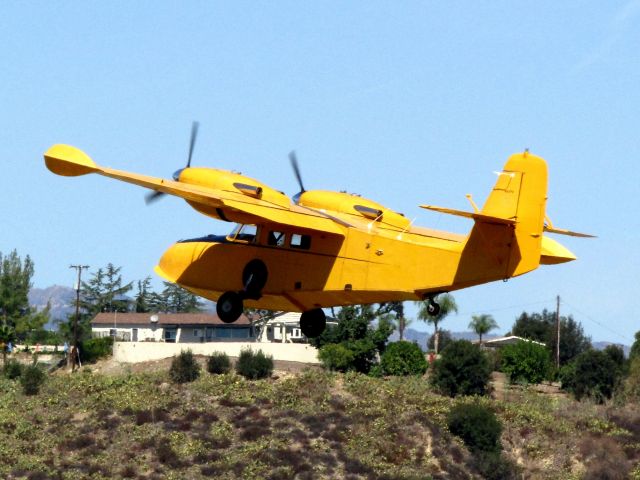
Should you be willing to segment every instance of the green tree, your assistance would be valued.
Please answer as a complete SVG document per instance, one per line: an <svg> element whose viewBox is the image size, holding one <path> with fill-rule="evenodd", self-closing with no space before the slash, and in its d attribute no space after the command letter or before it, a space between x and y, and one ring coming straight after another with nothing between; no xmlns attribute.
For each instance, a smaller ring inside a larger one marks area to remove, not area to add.
<svg viewBox="0 0 640 480"><path fill-rule="evenodd" d="M444 329L440 329L438 334L439 348L441 352L446 348L448 344L454 341L451 331ZM430 335L427 341L427 349L435 352L435 335Z"/></svg>
<svg viewBox="0 0 640 480"><path fill-rule="evenodd" d="M438 325L452 312L458 313L458 307L452 294L446 293L438 296L438 301L440 308L438 314L433 316L428 313L429 301L426 300L415 302L419 309L418 315L418 319L434 325L434 348L436 355L439 350L439 334Z"/></svg>
<svg viewBox="0 0 640 480"><path fill-rule="evenodd" d="M33 343L33 338L39 338L46 337L44 326L50 321L50 304L48 303L46 307L41 311L37 311L35 308L29 307L29 311L17 320L15 330L17 339Z"/></svg>
<svg viewBox="0 0 640 480"><path fill-rule="evenodd" d="M196 313L202 311L203 304L198 296L193 294L176 284L168 282L163 282L165 289L159 294L153 294L150 303L152 311L170 313Z"/></svg>
<svg viewBox="0 0 640 480"><path fill-rule="evenodd" d="M129 302L125 295L134 287L132 282L124 284L122 278L121 272L122 267L116 267L110 262L105 269L101 268L94 272L88 282L82 282L80 294L81 294L80 305L81 309L91 317L101 312L129 312Z"/></svg>
<svg viewBox="0 0 640 480"><path fill-rule="evenodd" d="M381 358L380 364L382 371L385 375L405 376L414 375L423 375L427 369L427 363L424 354L416 342L398 341L389 344Z"/></svg>
<svg viewBox="0 0 640 480"><path fill-rule="evenodd" d="M545 310L541 313L534 313L530 314L523 312L513 325L511 332L514 335L541 342L546 344L550 352L555 356L556 342L556 313ZM560 364L565 365L578 355L583 352L591 348L591 339L585 335L581 324L575 321L571 315L567 317L563 316L560 317Z"/></svg>
<svg viewBox="0 0 640 480"><path fill-rule="evenodd" d="M505 346L501 351L501 369L509 378L512 383L519 382L531 383L532 384L539 383L548 377L551 367L551 362L548 348L533 341L522 340L514 344Z"/></svg>
<svg viewBox="0 0 640 480"><path fill-rule="evenodd" d="M598 351L593 349L581 353L568 365L563 368L560 373L562 388L572 393L577 400L584 398L590 398L598 403L602 403L607 399L611 398L616 387L620 379L620 374L614 362L608 354L602 351Z"/></svg>
<svg viewBox="0 0 640 480"><path fill-rule="evenodd" d="M488 359L477 345L465 340L452 341L442 352L441 357L435 363L431 383L443 393L452 397L459 395L484 395L487 391L491 371Z"/></svg>
<svg viewBox="0 0 640 480"><path fill-rule="evenodd" d="M137 292L135 296L135 309L136 313L147 313L152 311L153 295L151 284L151 277L147 276L144 280L139 280L137 283Z"/></svg>
<svg viewBox="0 0 640 480"><path fill-rule="evenodd" d="M15 328L19 319L29 312L28 294L31 287L31 279L34 273L34 265L28 254L23 261L15 249L8 255L4 256L0 252L0 318L2 322Z"/></svg>
<svg viewBox="0 0 640 480"><path fill-rule="evenodd" d="M635 340L631 347L629 355L629 360L633 360L637 358L640 358L640 331L639 331L635 333Z"/></svg>
<svg viewBox="0 0 640 480"><path fill-rule="evenodd" d="M16 337L15 328L7 323L5 322L0 325L0 344L2 352L3 358L3 365L6 365L6 356L8 352L8 344L14 342Z"/></svg>
<svg viewBox="0 0 640 480"><path fill-rule="evenodd" d="M371 305L354 305L341 308L337 316L338 324L334 327L329 327L319 336L311 340L312 345L320 349L321 358L331 358L331 368L336 368L332 360L335 360L341 365L340 369L357 371L366 374L376 362L376 358L383 353L389 336L394 330L385 313L380 316L381 309L376 309ZM329 353L323 351L324 346L340 344L344 348L338 349L334 347L329 348ZM349 366L343 368L344 358L350 358ZM377 327L371 324L377 319ZM345 354L344 349L349 350L350 354ZM333 358L339 353L340 359Z"/></svg>
<svg viewBox="0 0 640 480"><path fill-rule="evenodd" d="M499 328L498 324L496 322L492 316L488 314L483 314L481 315L476 315L472 316L472 320L469 324L469 328L471 328L475 333L479 335L479 344L482 345L482 336L486 334L491 330Z"/></svg>

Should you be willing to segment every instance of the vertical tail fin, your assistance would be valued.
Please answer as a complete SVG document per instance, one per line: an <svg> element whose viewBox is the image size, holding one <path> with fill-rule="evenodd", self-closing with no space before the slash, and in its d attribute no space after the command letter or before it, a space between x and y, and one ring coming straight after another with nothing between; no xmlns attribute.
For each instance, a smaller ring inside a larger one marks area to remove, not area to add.
<svg viewBox="0 0 640 480"><path fill-rule="evenodd" d="M538 267L540 263L541 246L544 223L547 192L547 165L543 159L527 152L512 155L505 164L503 171L498 173L498 178L494 187L483 207L481 213L488 216L516 221L513 233L508 264L508 276L515 276L532 270Z"/></svg>

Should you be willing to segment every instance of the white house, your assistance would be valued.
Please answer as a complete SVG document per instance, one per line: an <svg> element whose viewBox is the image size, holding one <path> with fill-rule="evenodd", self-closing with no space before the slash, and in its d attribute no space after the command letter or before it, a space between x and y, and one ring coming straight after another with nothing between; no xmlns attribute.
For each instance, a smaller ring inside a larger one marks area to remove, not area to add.
<svg viewBox="0 0 640 480"><path fill-rule="evenodd" d="M301 313L297 312L278 312L265 319L256 321L256 333L257 341L265 343L268 342L294 343L308 343L308 339L303 334L300 328L300 321ZM337 325L337 321L331 317L327 317L327 326Z"/></svg>
<svg viewBox="0 0 640 480"><path fill-rule="evenodd" d="M184 313L176 314L154 313L128 313L106 312L97 314L91 323L92 335L96 337L114 336L118 341L149 342L189 343L199 343L221 341L254 341L253 325L245 315L241 315L237 321L231 324L224 323L214 314L197 313L193 314Z"/></svg>

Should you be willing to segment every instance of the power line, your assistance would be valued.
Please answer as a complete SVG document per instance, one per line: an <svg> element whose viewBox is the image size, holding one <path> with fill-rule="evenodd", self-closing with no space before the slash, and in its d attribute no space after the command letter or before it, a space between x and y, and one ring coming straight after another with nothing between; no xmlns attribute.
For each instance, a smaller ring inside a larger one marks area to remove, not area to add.
<svg viewBox="0 0 640 480"><path fill-rule="evenodd" d="M602 328L617 336L633 343L633 340L627 336L615 331L607 326L596 320L592 318L588 315L575 307L564 300L562 300L562 303L568 306L575 311L586 318L588 320L596 324Z"/></svg>

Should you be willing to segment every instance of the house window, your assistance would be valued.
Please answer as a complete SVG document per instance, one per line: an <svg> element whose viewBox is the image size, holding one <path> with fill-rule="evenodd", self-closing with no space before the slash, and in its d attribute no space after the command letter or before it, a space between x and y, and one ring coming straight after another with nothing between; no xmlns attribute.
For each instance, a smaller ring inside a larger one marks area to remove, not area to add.
<svg viewBox="0 0 640 480"><path fill-rule="evenodd" d="M239 328L235 328L229 330L231 330L231 337L234 338L249 338L250 334L250 329L247 327L243 327Z"/></svg>
<svg viewBox="0 0 640 480"><path fill-rule="evenodd" d="M310 249L311 241L311 235L295 234L291 235L291 242L290 244L291 248L302 249L306 250Z"/></svg>
<svg viewBox="0 0 640 480"><path fill-rule="evenodd" d="M216 328L216 337L219 338L231 338L231 330L233 329L229 328L222 327L220 328Z"/></svg>
<svg viewBox="0 0 640 480"><path fill-rule="evenodd" d="M212 327L206 327L206 331L205 329L206 335L206 339L210 339L213 338L213 334L214 330Z"/></svg>
<svg viewBox="0 0 640 480"><path fill-rule="evenodd" d="M199 329L194 329L193 332L193 336L196 337L200 337L201 335L201 333Z"/></svg>
<svg viewBox="0 0 640 480"><path fill-rule="evenodd" d="M164 330L164 338L165 342L174 343L176 342L177 330L176 328L168 328Z"/></svg>

